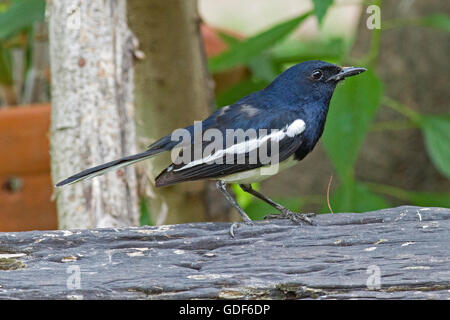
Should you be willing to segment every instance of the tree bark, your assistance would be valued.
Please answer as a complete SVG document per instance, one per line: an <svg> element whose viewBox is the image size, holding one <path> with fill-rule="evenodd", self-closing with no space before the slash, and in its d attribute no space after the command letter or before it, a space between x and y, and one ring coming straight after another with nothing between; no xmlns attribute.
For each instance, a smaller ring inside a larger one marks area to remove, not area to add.
<svg viewBox="0 0 450 320"><path fill-rule="evenodd" d="M200 21L195 0L171 0L165 1L151 0L131 0L127 2L130 27L139 39L141 49L145 55L144 59L137 64L135 69L136 105L136 114L138 133L140 137L140 147L144 148L159 138L168 134L173 130L193 124L194 120L202 120L210 113L213 103L213 96L211 83L206 67L206 62L199 25ZM206 187L208 182L195 182L158 189L154 189L154 179L164 167L170 163L170 153L145 162L140 167L145 174L143 179L145 192L150 198L150 208L152 220L155 224L213 220L207 214Z"/></svg>
<svg viewBox="0 0 450 320"><path fill-rule="evenodd" d="M55 183L60 180L81 170L127 155L136 153L135 140L135 128L133 120L133 46L135 42L126 22L126 0L63 1L54 0L47 2L52 78L52 107L50 135L51 145L52 178ZM139 220L135 168L130 166L124 170L113 172L98 178L84 181L55 191L58 210L59 227L63 229L70 228L86 228L137 225Z"/></svg>

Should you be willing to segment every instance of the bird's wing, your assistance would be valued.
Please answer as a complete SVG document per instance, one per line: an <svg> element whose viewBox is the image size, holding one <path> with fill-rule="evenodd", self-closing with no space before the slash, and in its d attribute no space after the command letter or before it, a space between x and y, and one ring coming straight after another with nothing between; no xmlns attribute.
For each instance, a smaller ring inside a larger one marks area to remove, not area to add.
<svg viewBox="0 0 450 320"><path fill-rule="evenodd" d="M216 148L211 148L213 142L204 142L198 157L189 156L187 161L180 161L183 157L185 152L190 152L191 156L195 154L194 146L190 145L188 150L184 148L176 161L162 172L155 181L157 187L170 185L181 182L209 178L218 178L232 174L279 163L290 157L301 145L304 139L302 134L305 129L305 122L301 119L296 119L296 115L287 112L281 115L259 110L248 110L249 119L246 119L246 115L239 115L233 110L227 109L215 114L215 121L208 129L216 129L218 133L223 133L223 144L215 144ZM248 134L245 139L235 137L229 142L226 129L240 129Z"/></svg>

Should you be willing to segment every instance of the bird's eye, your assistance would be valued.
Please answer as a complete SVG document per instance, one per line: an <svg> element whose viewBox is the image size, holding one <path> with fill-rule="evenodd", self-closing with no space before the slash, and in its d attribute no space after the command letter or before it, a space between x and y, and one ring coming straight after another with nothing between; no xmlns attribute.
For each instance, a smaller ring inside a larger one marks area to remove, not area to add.
<svg viewBox="0 0 450 320"><path fill-rule="evenodd" d="M311 75L312 79L317 80L318 80L322 79L323 75L323 72L320 70L314 70Z"/></svg>

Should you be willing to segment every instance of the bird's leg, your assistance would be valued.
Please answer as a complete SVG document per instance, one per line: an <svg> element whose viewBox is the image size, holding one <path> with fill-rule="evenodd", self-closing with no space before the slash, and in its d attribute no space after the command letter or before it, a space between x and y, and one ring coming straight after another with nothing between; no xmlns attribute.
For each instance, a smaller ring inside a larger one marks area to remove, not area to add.
<svg viewBox="0 0 450 320"><path fill-rule="evenodd" d="M252 188L251 184L245 185L247 184L240 184L241 189L246 192L251 194L267 203L279 211L280 211L280 214L273 215L269 215L265 216L265 219L279 218L284 219L288 218L294 222L299 223L302 221L312 225L314 224L310 217L316 214L300 214L293 212L281 205L275 202Z"/></svg>
<svg viewBox="0 0 450 320"><path fill-rule="evenodd" d="M216 182L216 185L217 189L223 193L225 197L231 204L239 213L246 224L252 224L252 221L245 212L238 204L226 189L226 184L224 181L220 180ZM233 238L234 238L234 229L235 227L239 227L239 223L233 223L230 228L230 233Z"/></svg>
<svg viewBox="0 0 450 320"><path fill-rule="evenodd" d="M239 213L244 221L245 222L252 222L252 221L245 212L238 204L234 199L229 193L226 189L226 184L224 181L220 180L218 182L217 180L216 186L224 195L226 198Z"/></svg>

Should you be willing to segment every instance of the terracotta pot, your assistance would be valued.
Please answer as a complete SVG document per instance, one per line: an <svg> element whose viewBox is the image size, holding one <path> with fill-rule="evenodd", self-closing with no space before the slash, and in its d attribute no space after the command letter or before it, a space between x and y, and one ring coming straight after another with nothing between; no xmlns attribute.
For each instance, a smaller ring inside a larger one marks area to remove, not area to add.
<svg viewBox="0 0 450 320"><path fill-rule="evenodd" d="M241 35L227 30L225 30L218 28L214 28L206 25L202 25L201 30L204 42L205 51L208 57L216 56L217 55L228 49L228 46L222 39L219 35L219 32L235 37L242 40L245 38ZM250 76L250 71L245 67L239 66L223 72L213 75L213 77L215 84L215 94L219 93L225 89L236 84Z"/></svg>
<svg viewBox="0 0 450 320"><path fill-rule="evenodd" d="M50 104L43 104L4 109L0 109L0 148L2 152L0 158L0 231L20 231L40 229L57 229L57 219L55 203L51 201L52 187L50 176L50 166L48 133L50 121Z"/></svg>
<svg viewBox="0 0 450 320"><path fill-rule="evenodd" d="M38 104L40 105L20 106L12 108L0 109L0 148L1 152L0 161L0 232L13 231L42 230L57 229L57 215L55 202L51 200L53 189L50 174L49 146L48 133L50 121L50 104ZM227 45L218 35L216 29L203 25L201 29L204 40L205 50L208 56L217 55L227 49ZM237 68L214 76L216 84L216 92L240 81L249 75L245 68Z"/></svg>

